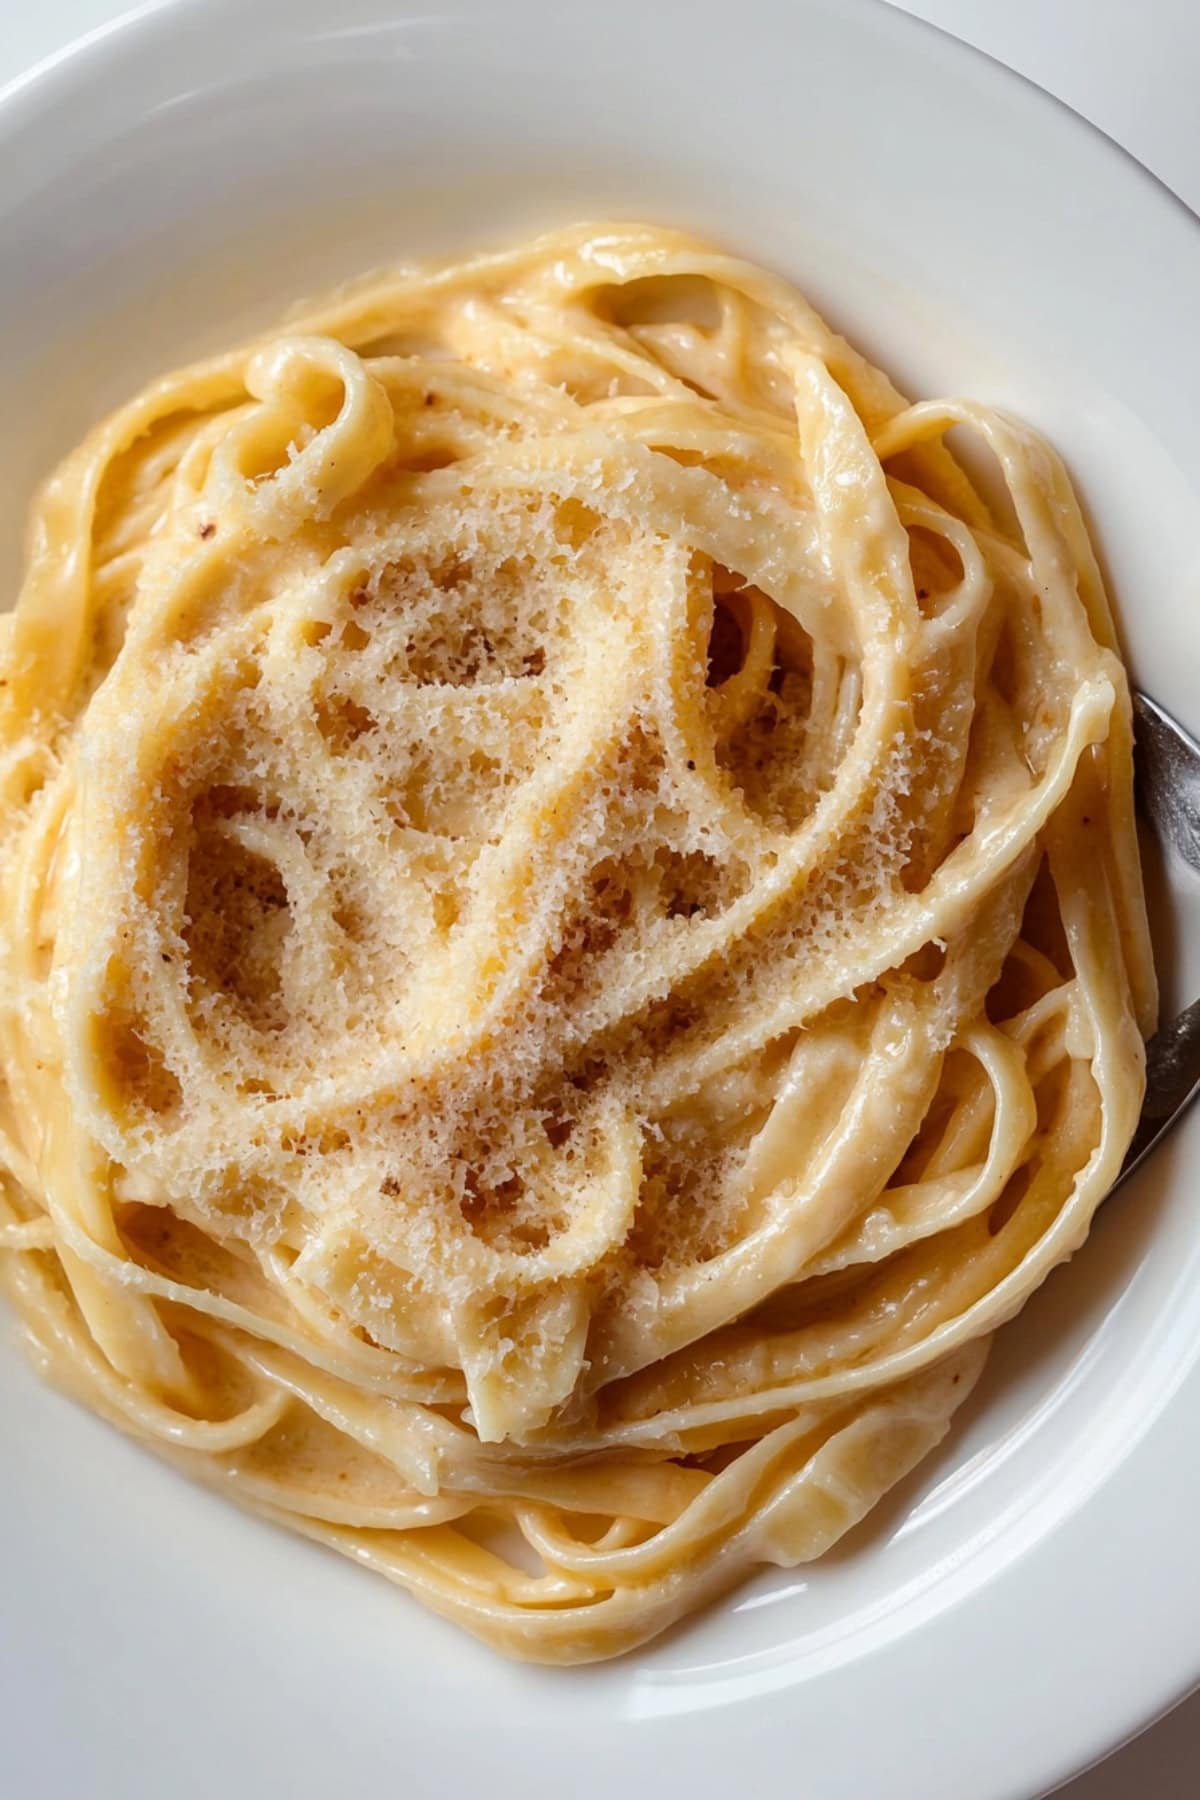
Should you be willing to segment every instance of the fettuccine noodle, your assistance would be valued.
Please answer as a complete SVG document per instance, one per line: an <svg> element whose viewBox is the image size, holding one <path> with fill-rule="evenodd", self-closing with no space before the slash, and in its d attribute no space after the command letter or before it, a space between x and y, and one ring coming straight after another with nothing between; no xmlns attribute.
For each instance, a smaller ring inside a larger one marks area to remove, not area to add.
<svg viewBox="0 0 1200 1800"><path fill-rule="evenodd" d="M28 578L0 651L0 1260L41 1367L99 1412L230 1496L373 1567L505 1652L555 1663L606 1657L644 1641L756 1567L819 1557L939 1441L981 1369L989 1335L1082 1240L1135 1129L1156 1002L1132 820L1130 698L1099 573L1065 470L1042 440L1007 415L960 401L911 405L783 282L672 231L579 228L453 267L365 280L259 342L161 379L94 431L49 482L35 512ZM989 507L942 440L959 427L990 453L1008 499Z"/></svg>

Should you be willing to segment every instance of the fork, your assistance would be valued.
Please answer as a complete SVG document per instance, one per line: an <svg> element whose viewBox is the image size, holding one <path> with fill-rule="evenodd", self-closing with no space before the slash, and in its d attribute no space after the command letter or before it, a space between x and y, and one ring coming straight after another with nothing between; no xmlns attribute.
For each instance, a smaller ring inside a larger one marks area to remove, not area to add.
<svg viewBox="0 0 1200 1800"><path fill-rule="evenodd" d="M1136 797L1139 813L1151 829L1168 866L1183 866L1194 880L1200 880L1200 746L1164 709L1142 692L1134 692ZM1158 1030L1146 1046L1146 1094L1138 1125L1114 1187L1119 1185L1149 1154L1200 1091L1200 999L1196 1000Z"/></svg>

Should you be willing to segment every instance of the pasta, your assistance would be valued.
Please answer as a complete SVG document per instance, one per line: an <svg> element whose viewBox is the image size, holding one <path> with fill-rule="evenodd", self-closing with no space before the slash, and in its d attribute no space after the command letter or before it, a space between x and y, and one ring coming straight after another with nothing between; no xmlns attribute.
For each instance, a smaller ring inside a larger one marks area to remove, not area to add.
<svg viewBox="0 0 1200 1800"><path fill-rule="evenodd" d="M0 1265L39 1365L92 1408L229 1496L372 1567L504 1652L555 1663L607 1657L643 1642L759 1566L817 1558L938 1442L981 1370L989 1336L1081 1242L1135 1130L1156 1003L1132 813L1130 700L1099 572L1065 471L1045 442L1009 416L964 401L910 404L781 280L670 230L578 227L502 254L353 284L261 341L163 378L97 428L49 481L34 513L27 581L0 645ZM999 477L988 499L944 440L952 428L986 450Z"/></svg>

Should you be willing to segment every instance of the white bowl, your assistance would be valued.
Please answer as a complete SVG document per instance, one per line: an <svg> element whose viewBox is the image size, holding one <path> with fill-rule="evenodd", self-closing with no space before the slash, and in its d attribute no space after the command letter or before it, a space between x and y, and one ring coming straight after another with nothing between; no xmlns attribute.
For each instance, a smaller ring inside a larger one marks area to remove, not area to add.
<svg viewBox="0 0 1200 1800"><path fill-rule="evenodd" d="M790 275L912 393L964 392L1015 409L1050 433L1074 467L1114 582L1138 680L1195 728L1200 723L1195 308L1200 289L1200 230L1178 202L1104 138L1014 76L910 18L864 0L510 1L485 7L417 0L179 0L88 42L9 91L0 105L1 570L13 592L25 504L36 480L92 420L155 372L267 321L290 301L373 264L473 246L581 215L644 215L711 234ZM142 1798L375 1792L606 1795L654 1781L692 1796L791 1790L828 1800L1025 1797L1067 1777L1200 1678L1194 1523L1200 1511L1200 1111L1101 1215L1089 1246L1003 1335L984 1381L946 1446L836 1556L790 1578L766 1576L650 1650L613 1665L563 1674L508 1666L354 1568L221 1505L38 1386L8 1332L0 1375L0 1572L5 1620L1 1786L15 1795ZM1200 992L1200 917L1177 906L1162 939L1168 1002Z"/></svg>

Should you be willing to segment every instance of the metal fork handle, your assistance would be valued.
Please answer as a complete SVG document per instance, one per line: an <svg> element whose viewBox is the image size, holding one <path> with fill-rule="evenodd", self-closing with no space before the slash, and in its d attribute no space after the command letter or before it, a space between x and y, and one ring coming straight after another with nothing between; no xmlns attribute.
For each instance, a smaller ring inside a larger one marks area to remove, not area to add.
<svg viewBox="0 0 1200 1800"><path fill-rule="evenodd" d="M1146 1046L1146 1094L1139 1123L1117 1179L1122 1180L1136 1167L1200 1092L1200 1002L1199 998L1156 1033Z"/></svg>
<svg viewBox="0 0 1200 1800"><path fill-rule="evenodd" d="M1152 829L1165 856L1178 868L1181 863L1193 878L1200 877L1200 745L1150 697L1137 691L1133 696L1136 731L1136 785L1139 810ZM1146 1094L1141 1116L1118 1178L1122 1182L1147 1155L1200 1091L1200 1003L1198 999L1160 1029L1146 1046Z"/></svg>

